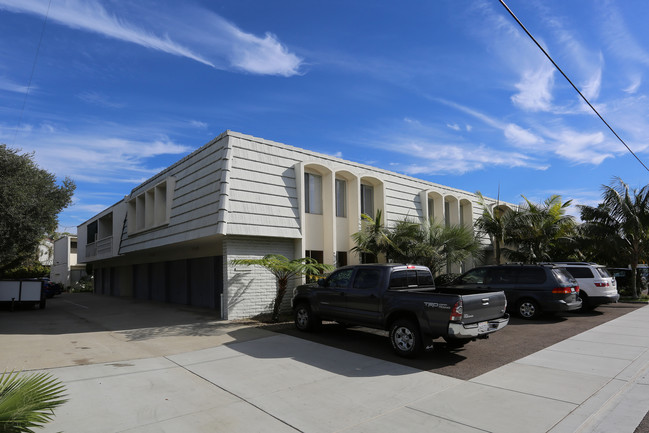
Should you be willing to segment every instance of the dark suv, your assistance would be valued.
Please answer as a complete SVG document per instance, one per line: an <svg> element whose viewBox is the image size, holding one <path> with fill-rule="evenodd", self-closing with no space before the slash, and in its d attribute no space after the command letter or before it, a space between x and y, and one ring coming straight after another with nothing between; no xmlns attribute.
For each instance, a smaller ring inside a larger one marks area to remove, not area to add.
<svg viewBox="0 0 649 433"><path fill-rule="evenodd" d="M577 310L581 308L582 302L579 296L579 287L577 281L562 267L551 265L509 264L507 265L494 265L477 267L468 271L455 280L451 285L459 288L491 290L497 291L501 290L505 292L508 303L508 309L515 312L524 319L530 319L537 318L541 312L556 312Z"/></svg>

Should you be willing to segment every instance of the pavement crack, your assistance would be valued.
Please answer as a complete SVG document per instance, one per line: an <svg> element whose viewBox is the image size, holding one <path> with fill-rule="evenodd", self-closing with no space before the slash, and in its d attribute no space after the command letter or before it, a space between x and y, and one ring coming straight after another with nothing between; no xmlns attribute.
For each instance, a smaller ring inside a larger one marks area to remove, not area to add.
<svg viewBox="0 0 649 433"><path fill-rule="evenodd" d="M258 410L262 412L297 432L304 433L304 431L282 419L269 412L258 405L249 401L243 397L229 390L201 375L191 370L171 359L167 356L163 357L180 368L201 379L211 384L221 390L231 395L239 400L248 404Z"/></svg>

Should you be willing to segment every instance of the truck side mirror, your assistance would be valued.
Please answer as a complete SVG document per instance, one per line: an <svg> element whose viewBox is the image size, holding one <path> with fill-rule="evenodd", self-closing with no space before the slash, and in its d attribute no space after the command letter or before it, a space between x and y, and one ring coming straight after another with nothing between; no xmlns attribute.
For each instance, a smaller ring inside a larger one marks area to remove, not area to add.
<svg viewBox="0 0 649 433"><path fill-rule="evenodd" d="M324 278L320 278L322 279L318 279L317 282L318 286L323 287L327 287L327 280Z"/></svg>

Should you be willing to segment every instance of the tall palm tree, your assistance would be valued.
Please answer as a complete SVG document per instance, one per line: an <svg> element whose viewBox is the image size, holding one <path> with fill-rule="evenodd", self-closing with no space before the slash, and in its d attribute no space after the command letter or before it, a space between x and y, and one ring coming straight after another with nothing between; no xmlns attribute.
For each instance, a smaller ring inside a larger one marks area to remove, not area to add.
<svg viewBox="0 0 649 433"><path fill-rule="evenodd" d="M278 321L281 304L290 280L295 277L307 275L315 276L333 270L333 266L325 264L319 263L314 259L310 258L302 258L291 260L282 255L276 254L269 254L260 259L233 259L230 263L234 265L240 265L259 266L265 268L275 276L277 285L271 320Z"/></svg>
<svg viewBox="0 0 649 433"><path fill-rule="evenodd" d="M482 215L476 219L475 224L476 229L483 234L487 235L494 249L494 256L496 264L502 264L502 252L505 241L505 235L507 231L507 227L511 210L504 209L497 205L492 207L487 204L482 194L478 191L477 194L479 202L482 208Z"/></svg>
<svg viewBox="0 0 649 433"><path fill-rule="evenodd" d="M614 177L611 186L602 185L602 195L603 201L598 207L580 206L582 219L587 228L592 232L616 238L618 253L630 262L633 274L632 283L633 296L637 298L638 294L636 282L637 266L640 261L647 258L649 251L649 184L639 189L631 189L620 177Z"/></svg>

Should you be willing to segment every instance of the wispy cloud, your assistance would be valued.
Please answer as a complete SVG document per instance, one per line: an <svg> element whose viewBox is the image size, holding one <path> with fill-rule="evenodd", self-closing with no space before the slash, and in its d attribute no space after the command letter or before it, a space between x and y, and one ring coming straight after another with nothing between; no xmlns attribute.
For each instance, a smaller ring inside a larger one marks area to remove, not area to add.
<svg viewBox="0 0 649 433"><path fill-rule="evenodd" d="M612 55L641 64L646 67L649 66L649 52L636 39L628 30L629 27L625 21L616 2L607 0L600 2L601 6L599 9L602 15L600 22L608 49Z"/></svg>
<svg viewBox="0 0 649 433"><path fill-rule="evenodd" d="M630 94L636 94L639 88L642 83L642 78L640 74L636 74L631 77L630 78L630 83L627 87L623 89L624 92Z"/></svg>
<svg viewBox="0 0 649 433"><path fill-rule="evenodd" d="M138 8L144 5L123 5L118 14L107 9L108 4L97 0L68 0L51 4L49 12L49 20L68 27L98 34L151 49L190 59L217 69L240 71L255 74L289 76L300 74L302 59L288 50L272 33L266 33L263 38L244 31L217 14L185 2L175 10L162 10L157 3L151 2L146 14L132 14L138 19L129 20L127 8ZM48 10L48 0L0 0L0 8L14 12L44 16Z"/></svg>
<svg viewBox="0 0 649 433"><path fill-rule="evenodd" d="M539 161L536 157L508 149L500 149L482 144L471 143L449 131L447 125L429 125L412 118L406 118L400 123L386 125L369 133L365 140L368 146L378 148L385 152L395 152L401 155L398 162L391 164L391 169L411 175L430 175L461 174L484 169L488 167L525 167L537 170L544 170L548 168L548 164ZM499 123L486 116L482 116L483 120Z"/></svg>
<svg viewBox="0 0 649 433"><path fill-rule="evenodd" d="M60 177L68 176L76 180L94 183L112 183L116 182L137 183L158 172L161 167L151 165L151 161L156 157L166 155L181 155L190 152L194 148L176 143L164 135L157 134L144 127L139 133L129 136L124 135L120 136L111 125L95 125L87 131L69 131L51 124L44 124L35 127L31 126L22 127L14 147L20 148L25 152L35 152L35 160L37 164ZM0 142L12 134L13 128L0 126ZM152 138L146 137L150 133Z"/></svg>
<svg viewBox="0 0 649 433"><path fill-rule="evenodd" d="M84 92L77 95L78 98L88 103L99 106L107 108L123 108L127 104L114 101L109 97L96 92Z"/></svg>
<svg viewBox="0 0 649 433"><path fill-rule="evenodd" d="M0 90L1 90L18 93L23 93L27 92L27 86L20 85L13 82L12 81L0 76Z"/></svg>

